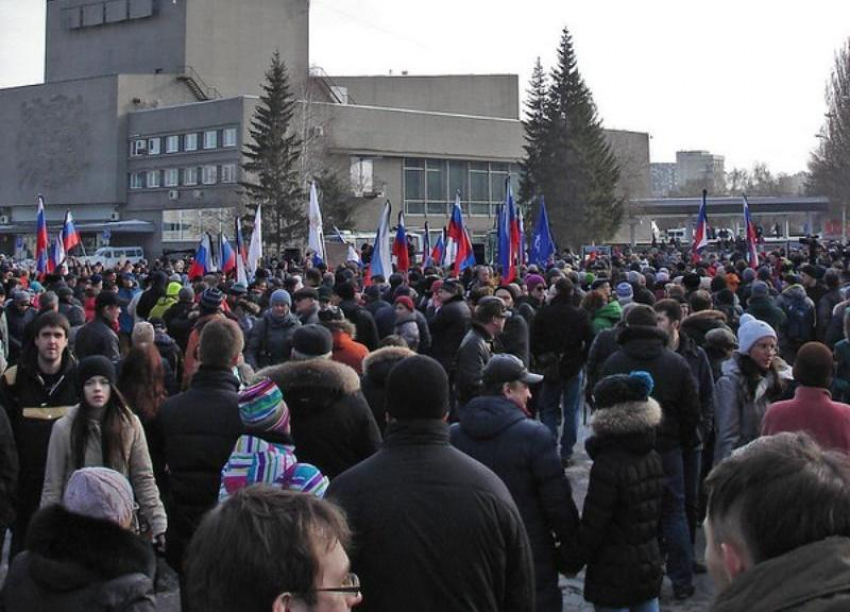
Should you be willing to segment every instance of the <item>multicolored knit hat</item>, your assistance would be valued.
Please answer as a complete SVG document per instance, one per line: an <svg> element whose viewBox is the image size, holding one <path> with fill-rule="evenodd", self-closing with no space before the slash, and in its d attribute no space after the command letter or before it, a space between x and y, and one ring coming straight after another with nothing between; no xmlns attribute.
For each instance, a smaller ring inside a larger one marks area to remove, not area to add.
<svg viewBox="0 0 850 612"><path fill-rule="evenodd" d="M330 481L314 465L298 462L292 447L279 444L272 444L254 436L244 435L238 439L229 459L222 470L219 501L223 501L240 489L256 484L266 484L280 487L284 489L312 494L323 498Z"/></svg>
<svg viewBox="0 0 850 612"><path fill-rule="evenodd" d="M238 403L241 420L248 431L289 433L290 414L279 387L272 381L267 378L242 390L239 395Z"/></svg>

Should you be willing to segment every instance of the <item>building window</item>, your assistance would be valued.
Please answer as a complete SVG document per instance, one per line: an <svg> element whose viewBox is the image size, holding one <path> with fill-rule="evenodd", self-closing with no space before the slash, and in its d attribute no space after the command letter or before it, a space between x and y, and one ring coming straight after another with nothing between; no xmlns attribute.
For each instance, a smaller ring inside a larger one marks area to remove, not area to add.
<svg viewBox="0 0 850 612"><path fill-rule="evenodd" d="M139 156L145 154L147 150L147 139L136 139L131 142L131 150L130 152L131 156Z"/></svg>
<svg viewBox="0 0 850 612"><path fill-rule="evenodd" d="M156 188L160 187L160 170L148 170L146 174L146 186L149 188Z"/></svg>
<svg viewBox="0 0 850 612"><path fill-rule="evenodd" d="M198 141L197 143L198 133L190 133L185 135L184 146L184 151L196 151L198 147Z"/></svg>
<svg viewBox="0 0 850 612"><path fill-rule="evenodd" d="M484 162L476 161L405 159L403 171L404 187L404 209L406 213L445 216L449 215L457 194L460 194L463 213L478 216L495 215L506 197L506 181L509 177L513 190L517 194L519 179L519 165L500 162Z"/></svg>
<svg viewBox="0 0 850 612"><path fill-rule="evenodd" d="M164 171L164 176L163 181L165 187L175 187L179 185L179 170L175 168L170 168L165 170Z"/></svg>
<svg viewBox="0 0 850 612"><path fill-rule="evenodd" d="M214 149L219 145L217 144L218 138L218 132L215 130L204 131L203 148L206 149Z"/></svg>
<svg viewBox="0 0 850 612"><path fill-rule="evenodd" d="M144 188L145 184L144 176L145 176L143 172L134 172L130 174L130 189L135 190Z"/></svg>
<svg viewBox="0 0 850 612"><path fill-rule="evenodd" d="M202 181L204 185L212 185L216 184L217 180L217 166L213 165L202 166Z"/></svg>
<svg viewBox="0 0 850 612"><path fill-rule="evenodd" d="M189 186L194 186L198 184L197 175L197 167L188 167L183 170L184 185Z"/></svg>
<svg viewBox="0 0 850 612"><path fill-rule="evenodd" d="M170 135L166 137L165 152L168 153L175 153L179 152L179 135Z"/></svg>
<svg viewBox="0 0 850 612"><path fill-rule="evenodd" d="M148 139L148 155L160 155L160 143L161 139L158 137Z"/></svg>
<svg viewBox="0 0 850 612"><path fill-rule="evenodd" d="M236 182L237 170L236 164L223 164L221 167L221 182L230 184Z"/></svg>
<svg viewBox="0 0 850 612"><path fill-rule="evenodd" d="M237 144L237 135L236 128L228 128L223 130L222 137L222 147L235 147Z"/></svg>
<svg viewBox="0 0 850 612"><path fill-rule="evenodd" d="M235 212L234 206L226 208L210 208L166 210L162 211L162 242L196 242L199 236L206 232L214 234L224 227L228 240L233 240L232 234L228 233L227 228L234 228Z"/></svg>
<svg viewBox="0 0 850 612"><path fill-rule="evenodd" d="M361 198L365 193L369 193L373 192L373 160L370 158L350 157L350 176L353 195Z"/></svg>

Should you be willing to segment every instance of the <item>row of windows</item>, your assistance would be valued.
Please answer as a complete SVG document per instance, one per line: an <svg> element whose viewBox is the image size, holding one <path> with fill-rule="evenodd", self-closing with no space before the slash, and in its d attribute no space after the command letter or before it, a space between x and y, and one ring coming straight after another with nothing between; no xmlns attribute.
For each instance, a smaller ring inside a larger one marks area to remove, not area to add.
<svg viewBox="0 0 850 612"><path fill-rule="evenodd" d="M219 148L229 148L237 146L237 128L226 128L221 130L206 130L202 132L194 132L183 134L134 139L130 141L130 157L149 155L172 154L183 152L193 152L199 150L199 144L203 151Z"/></svg>
<svg viewBox="0 0 850 612"><path fill-rule="evenodd" d="M520 169L516 164L485 162L408 158L404 160L403 181L404 205L406 214L417 215L448 215L459 191L461 198L461 204L464 214L478 216L495 216L506 197L506 183L509 178L515 198L518 192Z"/></svg>
<svg viewBox="0 0 850 612"><path fill-rule="evenodd" d="M234 228L236 208L232 206L225 208L173 209L162 211L162 242L194 242L205 232L215 234L223 228L229 239L235 240L227 228Z"/></svg>
<svg viewBox="0 0 850 612"><path fill-rule="evenodd" d="M210 165L196 167L157 169L130 173L129 180L129 188L135 190L149 188L169 188L183 186L226 184L232 184L237 182L237 164L224 164L220 166Z"/></svg>

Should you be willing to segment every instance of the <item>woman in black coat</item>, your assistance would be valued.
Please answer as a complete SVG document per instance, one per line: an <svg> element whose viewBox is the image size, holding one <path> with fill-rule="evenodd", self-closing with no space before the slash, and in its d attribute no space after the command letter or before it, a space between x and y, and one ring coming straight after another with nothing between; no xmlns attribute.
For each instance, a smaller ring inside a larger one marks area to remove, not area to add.
<svg viewBox="0 0 850 612"><path fill-rule="evenodd" d="M596 606L657 612L659 594L663 577L658 537L664 477L660 456L654 451L655 429L662 419L660 405L649 396L654 382L647 372L634 372L629 375L611 375L598 383L594 390L596 409L591 424L594 435L586 441L586 448L593 461L578 537L578 545L567 562L567 570L577 572L587 564L584 597Z"/></svg>
<svg viewBox="0 0 850 612"><path fill-rule="evenodd" d="M362 363L363 371L361 378L361 386L362 392L368 403L382 436L386 430L387 422L386 395L386 383L390 371L398 362L416 353L405 347L395 346L386 346L371 353L364 358Z"/></svg>

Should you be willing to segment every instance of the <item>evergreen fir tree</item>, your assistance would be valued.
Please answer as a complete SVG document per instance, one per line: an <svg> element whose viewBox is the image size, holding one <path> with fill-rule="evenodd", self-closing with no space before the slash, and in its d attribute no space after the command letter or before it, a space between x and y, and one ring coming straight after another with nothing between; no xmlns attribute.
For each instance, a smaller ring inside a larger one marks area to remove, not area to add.
<svg viewBox="0 0 850 612"><path fill-rule="evenodd" d="M316 180L317 186L321 193L321 206L325 235L331 235L335 226L341 230L352 229L354 225L354 213L357 201L345 187L338 174L325 168Z"/></svg>
<svg viewBox="0 0 850 612"><path fill-rule="evenodd" d="M533 189L534 195L544 194L552 230L559 245L577 247L592 240L603 241L612 237L621 223L624 210L623 200L615 194L620 171L606 139L591 94L579 72L570 34L565 27L558 52L558 66L552 71L546 99L541 103L542 119L531 113L526 125L526 184ZM539 76L532 79L532 89L540 89Z"/></svg>
<svg viewBox="0 0 850 612"><path fill-rule="evenodd" d="M527 91L528 97L525 103L526 111L526 118L523 122L526 140L524 147L526 155L521 164L522 171L520 183L519 197L521 202L531 203L537 191L536 186L538 182L536 174L541 170L541 150L546 131L546 116L547 82L546 75L539 57L538 56L534 67L529 87Z"/></svg>
<svg viewBox="0 0 850 612"><path fill-rule="evenodd" d="M255 211L257 205L262 204L264 240L274 246L274 254L280 253L284 247L303 240L306 234L307 222L306 210L299 175L298 161L301 148L301 141L292 124L296 101L290 89L287 71L278 51L274 52L263 88L263 92L252 119L250 133L254 141L245 145L243 152L248 161L242 166L248 177L242 184L251 201L250 205Z"/></svg>

